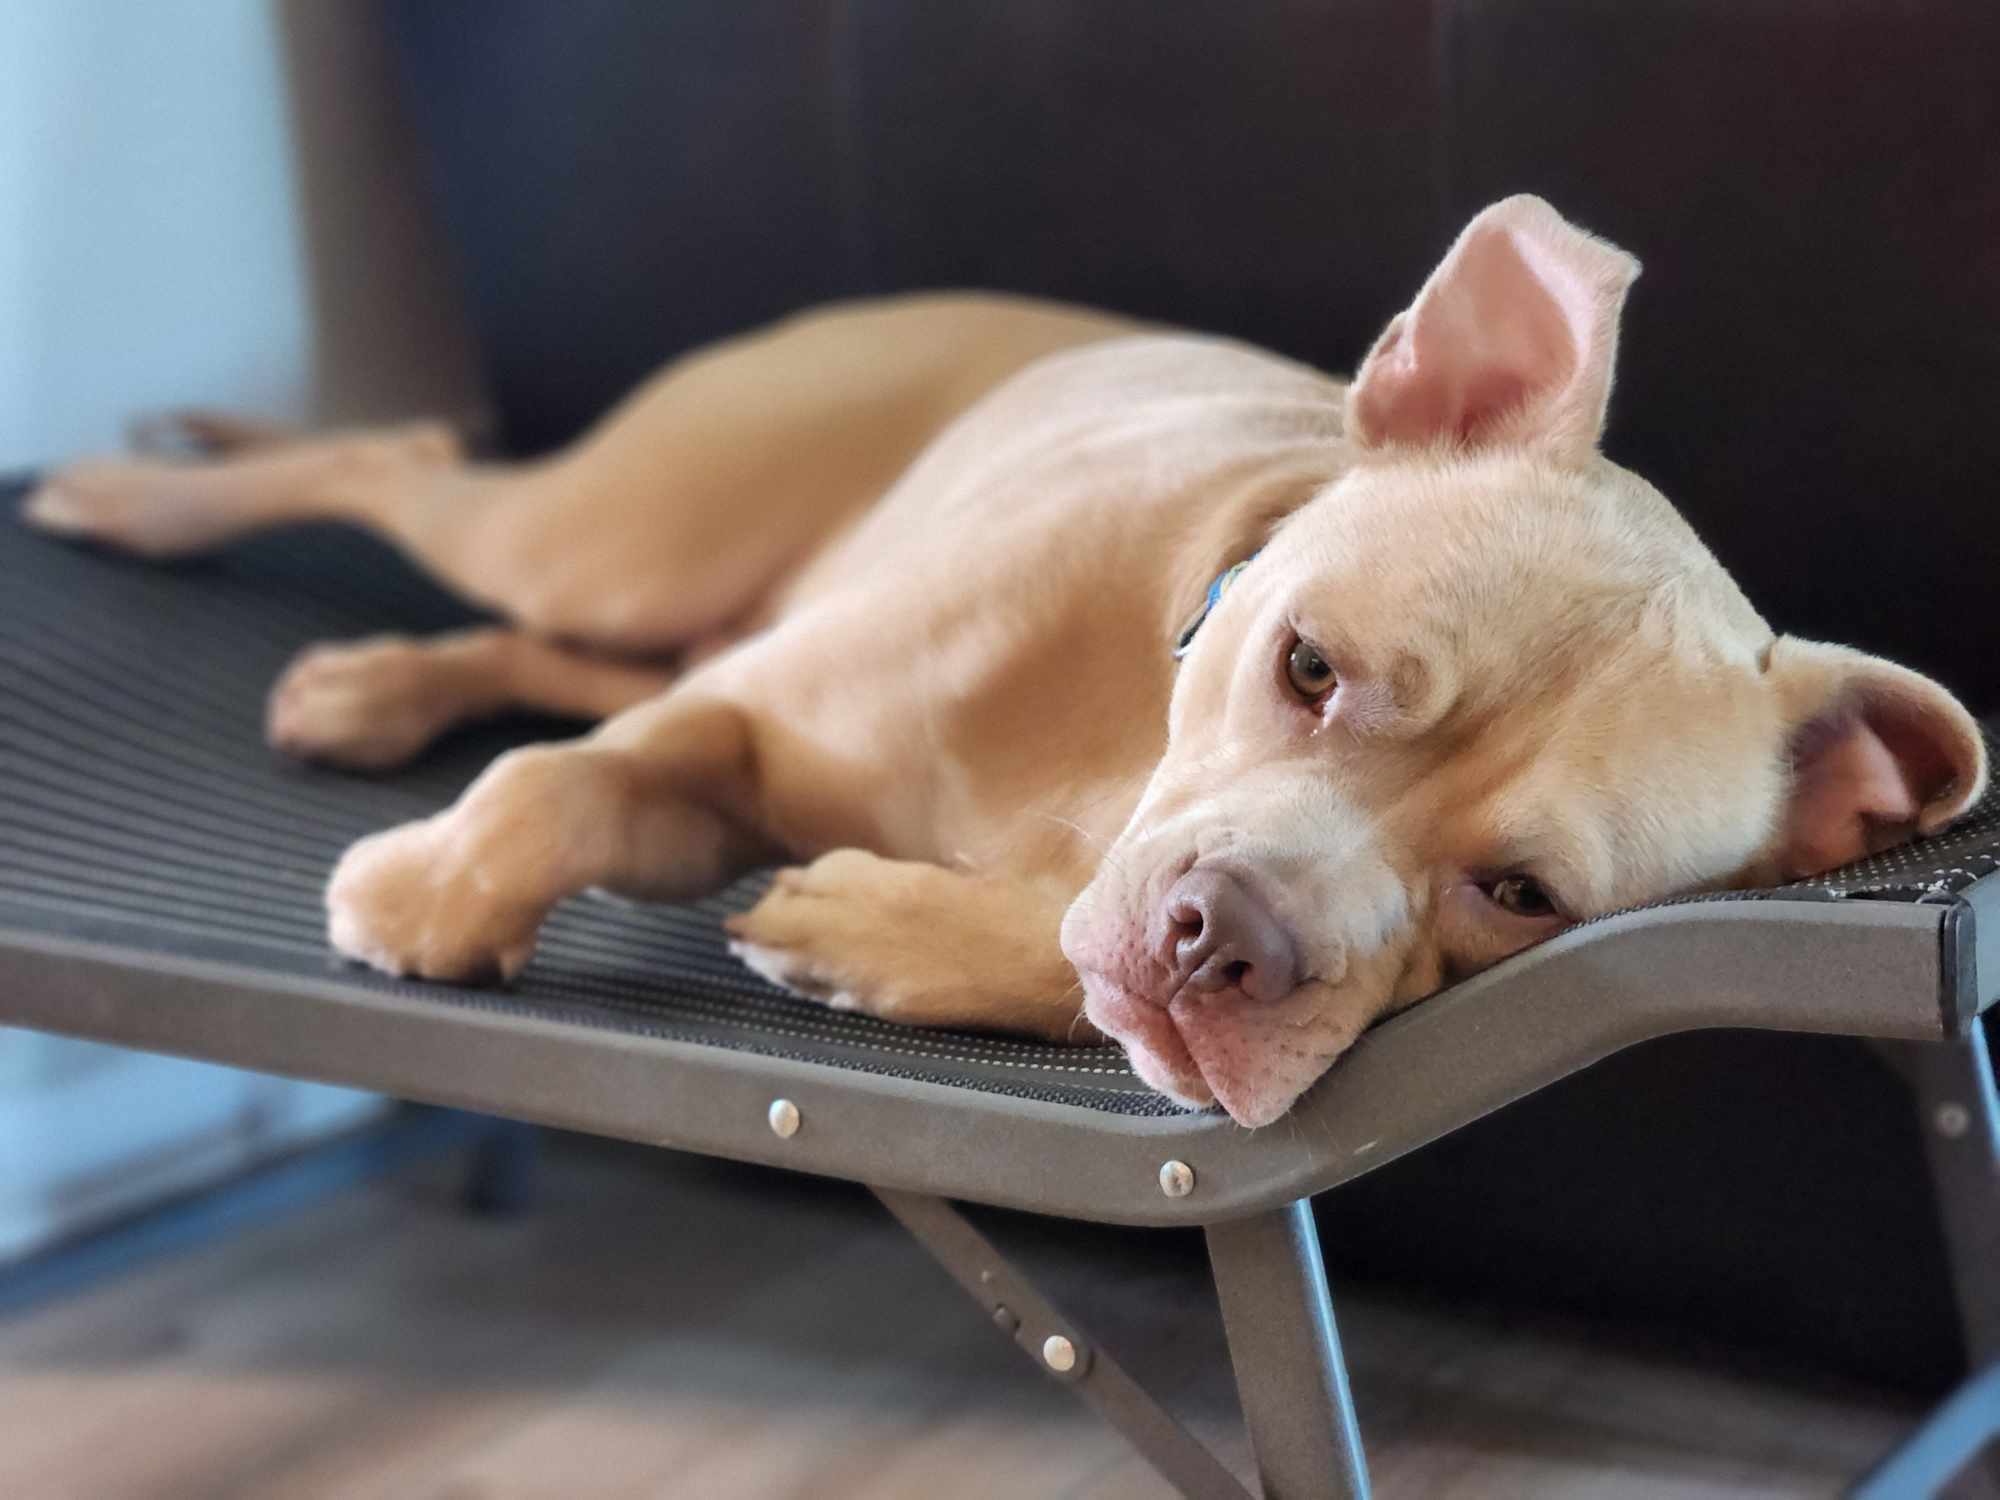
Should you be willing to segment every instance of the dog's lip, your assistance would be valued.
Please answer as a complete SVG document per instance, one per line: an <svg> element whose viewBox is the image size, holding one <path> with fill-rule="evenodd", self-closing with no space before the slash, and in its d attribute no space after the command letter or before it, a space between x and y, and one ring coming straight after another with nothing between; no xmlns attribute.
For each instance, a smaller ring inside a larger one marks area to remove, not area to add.
<svg viewBox="0 0 2000 1500"><path fill-rule="evenodd" d="M1183 991L1170 1005L1174 1034L1194 1063L1214 1101L1240 1125L1254 1130L1272 1124L1290 1110L1304 1089L1291 1089L1281 1094L1269 1092L1224 1063L1211 1067L1200 1062L1203 1050L1220 1046L1225 1060L1229 1051L1227 1032L1235 1008L1254 1005L1267 1017L1276 1012L1299 1018L1323 999L1326 985L1308 978L1276 1002L1252 1002L1239 991L1212 994ZM1331 1059L1314 1074L1314 1082Z"/></svg>
<svg viewBox="0 0 2000 1500"><path fill-rule="evenodd" d="M1217 1004L1251 1004L1240 992L1197 992L1183 987L1165 1006L1149 1000L1107 975L1093 974L1086 977L1086 1012L1095 1025L1123 1045L1135 1072L1151 1086L1190 1108L1207 1108L1218 1104L1241 1124L1248 1105L1237 1100L1238 1091L1226 1076L1212 1074L1188 1036L1187 1023L1213 1011ZM1278 1005L1288 1004L1309 986L1303 983Z"/></svg>
<svg viewBox="0 0 2000 1500"><path fill-rule="evenodd" d="M1297 1099L1289 1095L1274 1112L1267 1101L1244 1094L1226 1068L1214 1073L1200 1056L1204 1019L1226 1019L1218 1012L1252 1003L1238 991L1199 992L1183 987L1164 1005L1146 998L1109 974L1085 974L1086 1012L1099 1028L1123 1045L1135 1073L1150 1086L1187 1107L1202 1109L1220 1106L1234 1121L1253 1129L1281 1117ZM1267 1010L1301 1003L1301 995L1324 986L1307 978L1284 999L1261 1007Z"/></svg>
<svg viewBox="0 0 2000 1500"><path fill-rule="evenodd" d="M1204 1109L1215 1102L1214 1090L1168 1010L1145 999L1111 977L1100 974L1085 975L1086 1013L1093 1023L1124 1046L1134 1069L1148 1084L1184 1104Z"/></svg>

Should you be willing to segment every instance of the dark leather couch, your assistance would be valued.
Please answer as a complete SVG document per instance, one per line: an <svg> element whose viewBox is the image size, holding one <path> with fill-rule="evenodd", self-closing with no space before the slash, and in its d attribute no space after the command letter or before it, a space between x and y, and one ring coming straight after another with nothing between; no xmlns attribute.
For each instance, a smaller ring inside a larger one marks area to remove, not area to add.
<svg viewBox="0 0 2000 1500"><path fill-rule="evenodd" d="M1993 599L2000 547L2000 13L1988 0L1457 0L1261 0L1229 5L1135 0L563 0L388 0L388 19L462 261L507 441L526 451L562 442L673 352L825 298L903 288L971 284L1068 297L1247 337L1335 369L1349 369L1474 209L1506 193L1534 190L1647 263L1629 312L1608 449L1672 494L1779 627L1881 649L1941 676L1985 712L2000 705ZM1469 1295L1519 1297L1792 1348L1878 1378L1940 1384L1958 1359L1914 1123L1893 1079L1862 1049L1824 1040L1727 1035L1681 1038L1631 1053L1334 1195L1324 1213L1336 1265Z"/></svg>

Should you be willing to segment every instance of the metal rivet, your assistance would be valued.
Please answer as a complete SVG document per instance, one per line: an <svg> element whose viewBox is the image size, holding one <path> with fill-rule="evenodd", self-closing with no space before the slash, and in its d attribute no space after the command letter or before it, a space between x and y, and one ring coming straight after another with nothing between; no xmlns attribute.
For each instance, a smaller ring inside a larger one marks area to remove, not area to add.
<svg viewBox="0 0 2000 1500"><path fill-rule="evenodd" d="M801 1124L801 1115L796 1105L788 1099L780 1098L773 1101L768 1110L767 1119L772 1132L782 1139L788 1139L797 1133Z"/></svg>
<svg viewBox="0 0 2000 1500"><path fill-rule="evenodd" d="M1184 1197L1191 1193L1195 1184L1195 1173L1188 1164L1177 1159L1165 1162L1159 1170L1159 1182L1162 1193L1171 1198Z"/></svg>
<svg viewBox="0 0 2000 1500"><path fill-rule="evenodd" d="M1002 1331L1011 1335L1019 1328L1020 1318L1005 1305L994 1308L992 1320Z"/></svg>
<svg viewBox="0 0 2000 1500"><path fill-rule="evenodd" d="M1938 1106L1933 1117L1934 1125L1939 1134L1949 1139L1957 1139L1963 1137L1970 1127L1971 1121L1970 1113L1964 1105L1954 1102L1946 1102Z"/></svg>
<svg viewBox="0 0 2000 1500"><path fill-rule="evenodd" d="M1044 1342L1042 1350L1044 1361L1050 1369L1058 1373L1067 1373L1074 1369L1077 1361L1076 1348L1068 1338L1058 1334L1049 1336Z"/></svg>

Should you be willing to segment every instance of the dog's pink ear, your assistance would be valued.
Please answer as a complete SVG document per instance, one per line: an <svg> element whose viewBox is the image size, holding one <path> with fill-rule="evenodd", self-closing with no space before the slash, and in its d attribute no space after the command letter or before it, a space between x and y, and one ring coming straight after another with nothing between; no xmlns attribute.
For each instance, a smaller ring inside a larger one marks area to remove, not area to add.
<svg viewBox="0 0 2000 1500"><path fill-rule="evenodd" d="M1983 739L1972 717L1947 690L1918 673L1847 648L1783 637L1774 644L1768 669L1791 735L1792 785L1773 853L1781 878L1797 879L1819 874L1918 835L1936 831L1972 806L1984 790L1988 764Z"/></svg>
<svg viewBox="0 0 2000 1500"><path fill-rule="evenodd" d="M1631 256L1573 227L1539 197L1521 195L1490 206L1471 221L1409 309L1394 319L1369 354L1349 392L1347 431L1364 448L1396 445L1531 446L1565 463L1581 463L1593 452L1601 436L1612 380L1620 309L1640 266Z"/></svg>

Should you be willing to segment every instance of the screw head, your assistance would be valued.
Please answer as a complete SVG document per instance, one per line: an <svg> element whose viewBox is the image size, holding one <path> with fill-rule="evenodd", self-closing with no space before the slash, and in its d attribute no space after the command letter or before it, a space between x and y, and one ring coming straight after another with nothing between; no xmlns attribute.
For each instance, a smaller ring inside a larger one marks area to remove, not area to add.
<svg viewBox="0 0 2000 1500"><path fill-rule="evenodd" d="M1159 1182L1162 1192L1171 1199L1189 1196L1195 1185L1195 1172L1186 1162L1175 1159L1164 1163L1159 1170Z"/></svg>
<svg viewBox="0 0 2000 1500"><path fill-rule="evenodd" d="M766 1115L771 1131L781 1139L789 1139L797 1133L801 1124L801 1115L796 1105L790 1099L780 1098L772 1102Z"/></svg>
<svg viewBox="0 0 2000 1500"><path fill-rule="evenodd" d="M1962 1138L1970 1128L1971 1120L1970 1111L1963 1105L1956 1102L1945 1102L1936 1108L1933 1118L1934 1126L1938 1133L1948 1139Z"/></svg>
<svg viewBox="0 0 2000 1500"><path fill-rule="evenodd" d="M1009 1335L1013 1334L1019 1327L1021 1319L1009 1308L1003 1305L993 1309L992 1319L996 1326Z"/></svg>
<svg viewBox="0 0 2000 1500"><path fill-rule="evenodd" d="M1042 1352L1045 1363L1050 1369L1058 1373L1068 1373L1075 1368L1077 1357L1075 1346L1068 1338L1058 1334L1049 1336L1044 1342Z"/></svg>

